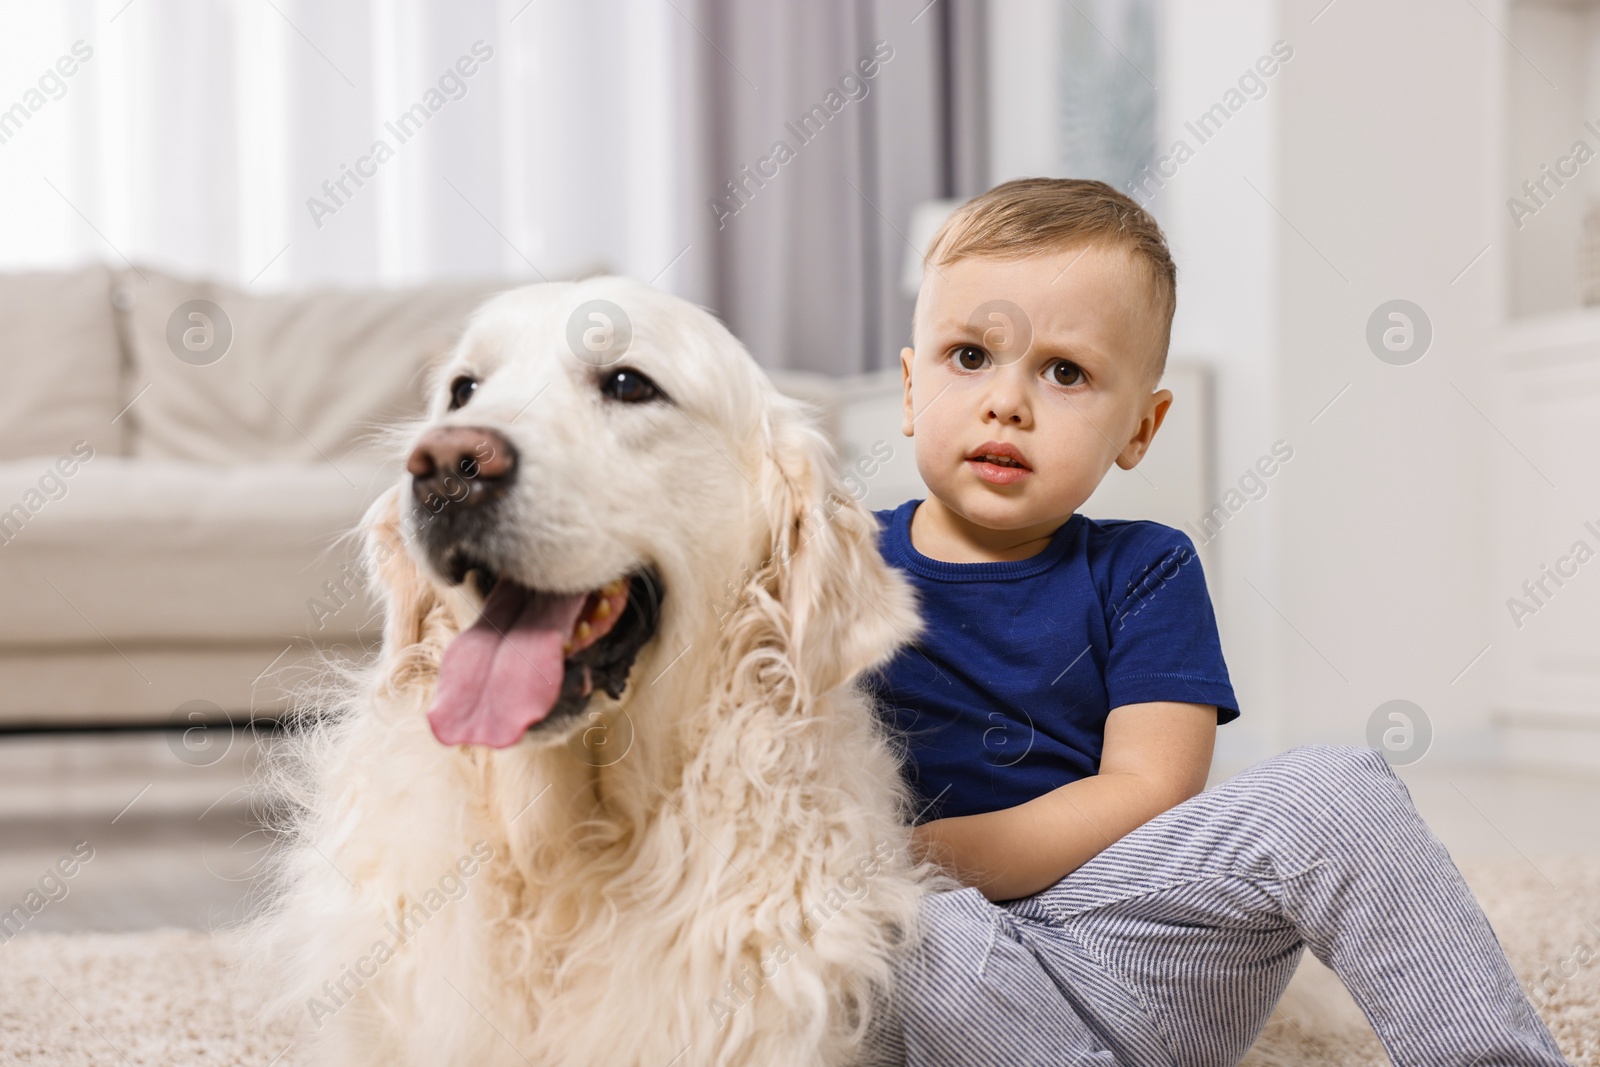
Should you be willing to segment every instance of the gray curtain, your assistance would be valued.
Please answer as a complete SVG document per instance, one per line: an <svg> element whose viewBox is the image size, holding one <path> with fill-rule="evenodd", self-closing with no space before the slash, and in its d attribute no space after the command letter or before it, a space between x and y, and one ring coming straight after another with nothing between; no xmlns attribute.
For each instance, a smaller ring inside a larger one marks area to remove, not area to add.
<svg viewBox="0 0 1600 1067"><path fill-rule="evenodd" d="M704 276L708 302L764 365L838 375L891 367L908 335L911 303L897 285L908 248L910 210L924 199L972 196L986 187L984 20L977 0L700 0L677 0L698 36L687 50L696 87L701 165L687 180L701 215L694 241L709 252Z"/></svg>

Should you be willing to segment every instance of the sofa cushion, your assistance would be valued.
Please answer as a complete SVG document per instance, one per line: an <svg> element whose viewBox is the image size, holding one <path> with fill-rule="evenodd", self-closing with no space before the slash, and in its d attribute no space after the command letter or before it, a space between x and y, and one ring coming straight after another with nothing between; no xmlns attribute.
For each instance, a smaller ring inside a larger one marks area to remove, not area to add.
<svg viewBox="0 0 1600 1067"><path fill-rule="evenodd" d="M68 272L0 274L0 363L6 387L0 390L0 461L66 453L77 440L87 441L99 452L110 454L121 452L122 427L112 422L122 408L122 359L111 302L111 273L103 264Z"/></svg>
<svg viewBox="0 0 1600 1067"><path fill-rule="evenodd" d="M366 506L401 472L352 464L273 462L233 467L98 455L66 474L35 459L0 464L0 604L0 644L35 646L127 647L130 643L281 641L300 635L318 643L381 631L353 540L338 535L355 527Z"/></svg>
<svg viewBox="0 0 1600 1067"><path fill-rule="evenodd" d="M183 280L146 267L119 275L119 296L132 363L131 394L150 386L130 410L134 428L132 455L220 463L266 460L335 461L364 449L374 430L422 410L426 366L447 353L474 308L506 284L444 284L400 290L315 290L299 293L255 295L218 283Z"/></svg>
<svg viewBox="0 0 1600 1067"><path fill-rule="evenodd" d="M217 707L239 728L254 716L275 715L295 706L310 709L322 695L318 683L337 680L325 670L330 653L343 661L358 661L376 647L376 636L362 645L342 644L335 649L279 640L257 643L137 645L119 640L116 650L108 644L10 648L0 643L0 727L69 727L94 724L189 725L191 710L219 718L213 710L190 703L198 700ZM178 745L206 743L207 734L196 738L175 740Z"/></svg>

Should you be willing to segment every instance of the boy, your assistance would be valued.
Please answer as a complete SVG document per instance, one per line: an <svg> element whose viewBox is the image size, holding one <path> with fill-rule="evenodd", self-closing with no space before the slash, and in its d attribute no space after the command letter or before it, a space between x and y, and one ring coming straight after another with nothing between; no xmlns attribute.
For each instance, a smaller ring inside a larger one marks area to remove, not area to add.
<svg viewBox="0 0 1600 1067"><path fill-rule="evenodd" d="M884 716L906 740L906 774L921 802L914 845L966 887L927 899L924 937L898 971L895 1004L874 1036L872 1062L951 1067L982 1064L1235 1064L1258 1035L1307 946L1342 977L1397 1065L1552 1065L1566 1062L1524 996L1481 910L1386 762L1370 749L1311 746L1280 755L1205 793L1216 726L1238 716L1200 566L1187 535L1152 522L1097 521L1075 513L1113 463L1130 470L1145 456L1173 398L1159 388L1175 305L1175 269L1158 225L1131 200L1098 181L1030 179L1005 183L960 207L932 240L914 316L912 347L903 350L904 424L930 497L881 514L883 555L916 585L927 629L872 680Z"/></svg>

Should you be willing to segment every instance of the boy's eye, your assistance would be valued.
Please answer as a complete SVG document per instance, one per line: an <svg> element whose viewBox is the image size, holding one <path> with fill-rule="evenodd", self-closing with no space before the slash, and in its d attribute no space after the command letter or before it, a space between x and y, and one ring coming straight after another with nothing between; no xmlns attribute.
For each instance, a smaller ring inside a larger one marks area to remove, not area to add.
<svg viewBox="0 0 1600 1067"><path fill-rule="evenodd" d="M964 369L971 370L981 369L987 359L987 353L982 349L973 345L962 345L957 348L953 355L957 364Z"/></svg>
<svg viewBox="0 0 1600 1067"><path fill-rule="evenodd" d="M1069 361L1061 360L1053 364L1050 370L1051 380L1056 384L1068 387L1078 384L1083 380L1083 373L1081 368Z"/></svg>

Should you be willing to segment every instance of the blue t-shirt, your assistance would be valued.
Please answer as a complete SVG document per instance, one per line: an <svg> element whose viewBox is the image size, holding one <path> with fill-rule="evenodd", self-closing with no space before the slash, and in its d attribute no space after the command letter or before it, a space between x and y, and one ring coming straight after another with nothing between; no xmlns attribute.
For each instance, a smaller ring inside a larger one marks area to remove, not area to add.
<svg viewBox="0 0 1600 1067"><path fill-rule="evenodd" d="M1098 773L1107 717L1114 707L1157 700L1216 705L1219 725L1239 717L1200 563L1187 534L1150 521L1095 520L1076 513L1054 533L1046 549L1026 560L954 564L923 556L910 542L910 523L919 499L879 513L881 551L887 562L903 571L916 588L924 621L924 634L866 680L886 721L908 745L904 774L920 799L918 823L1021 805L1066 783Z"/></svg>

